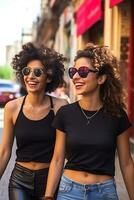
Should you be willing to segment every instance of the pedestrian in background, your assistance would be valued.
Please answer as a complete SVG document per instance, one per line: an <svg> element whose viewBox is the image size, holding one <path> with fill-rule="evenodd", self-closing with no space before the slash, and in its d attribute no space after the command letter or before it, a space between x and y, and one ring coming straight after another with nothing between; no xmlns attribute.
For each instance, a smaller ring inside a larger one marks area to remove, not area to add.
<svg viewBox="0 0 134 200"><path fill-rule="evenodd" d="M66 81L64 80L63 84L57 88L54 92L51 93L51 95L59 98L66 99L68 103L71 103L69 96L69 91L68 93L69 87Z"/></svg>
<svg viewBox="0 0 134 200"><path fill-rule="evenodd" d="M17 77L26 89L28 95L9 102L5 107L4 112L4 125L2 143L0 149L0 177L2 177L10 158L14 139L16 137L17 146L16 155L16 161L9 183L9 200L41 200L42 196L43 196L47 178L49 166L53 153L55 141L55 129L51 126L56 112L61 106L66 104L65 100L58 99L50 96L45 93L54 91L57 87L63 83L63 79L64 67L63 63L65 59L62 55L49 48L43 47L39 48L31 43L26 43L23 47L22 51L17 54L13 59L12 65L16 73Z"/></svg>
<svg viewBox="0 0 134 200"><path fill-rule="evenodd" d="M134 164L130 153L128 133L128 129L130 128L131 124L125 111L125 105L123 99L124 96L119 74L119 66L117 60L105 46L101 47L96 45L90 44L83 50L78 51L74 61L74 66L69 69L69 75L73 82L77 94L82 96L80 100L71 104L63 106L57 113L53 125L57 130L56 139L56 143L53 157L50 165L46 193L44 199L53 199L54 191L55 193L59 180L60 180L59 190L57 200L102 200L107 199L117 200L118 198L114 177L115 173L115 153L117 148L122 173L130 199L130 200L134 200ZM66 155L67 161L68 160L64 168L63 175L61 176Z"/></svg>

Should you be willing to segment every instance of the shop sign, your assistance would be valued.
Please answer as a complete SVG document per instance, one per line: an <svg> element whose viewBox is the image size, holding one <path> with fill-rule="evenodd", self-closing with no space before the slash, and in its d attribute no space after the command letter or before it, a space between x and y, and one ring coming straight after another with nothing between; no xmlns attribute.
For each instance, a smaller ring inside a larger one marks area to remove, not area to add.
<svg viewBox="0 0 134 200"><path fill-rule="evenodd" d="M88 29L92 26L99 20L102 18L102 11L101 4L101 0L85 0L83 4L81 5L76 13L76 18L77 32L77 36L81 35Z"/></svg>
<svg viewBox="0 0 134 200"><path fill-rule="evenodd" d="M123 2L123 0L110 0L110 8L118 4L119 3Z"/></svg>

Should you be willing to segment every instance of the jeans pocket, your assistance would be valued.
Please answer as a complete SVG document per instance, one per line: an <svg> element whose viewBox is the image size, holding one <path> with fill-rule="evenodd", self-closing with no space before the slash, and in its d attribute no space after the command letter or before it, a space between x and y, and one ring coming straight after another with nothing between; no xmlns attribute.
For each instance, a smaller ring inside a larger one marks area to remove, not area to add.
<svg viewBox="0 0 134 200"><path fill-rule="evenodd" d="M111 185L107 186L102 189L103 199L106 200L118 200L118 196L117 194L116 187L114 185Z"/></svg>
<svg viewBox="0 0 134 200"><path fill-rule="evenodd" d="M59 194L60 192L63 193L71 191L72 187L72 183L69 183L61 179L61 181L59 187Z"/></svg>

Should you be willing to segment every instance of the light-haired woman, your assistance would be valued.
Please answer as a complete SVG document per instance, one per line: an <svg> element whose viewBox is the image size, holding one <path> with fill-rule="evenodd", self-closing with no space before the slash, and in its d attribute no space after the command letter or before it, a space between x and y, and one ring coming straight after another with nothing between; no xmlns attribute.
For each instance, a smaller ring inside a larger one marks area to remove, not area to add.
<svg viewBox="0 0 134 200"><path fill-rule="evenodd" d="M59 190L57 200L118 200L118 197L116 189L116 184L114 179L115 171L115 152L118 151L121 170L129 196L130 200L134 200L134 164L130 152L128 134L128 130L131 125L125 110L125 105L123 99L124 96L119 74L119 66L117 61L108 48L104 46L99 46L90 44L83 50L78 51L74 61L74 66L69 69L69 75L73 82L77 94L83 97L78 101L69 105L66 105L59 109L53 124L57 130L56 139L56 143L53 157L50 166L46 192L44 199L52 199L60 179ZM68 160L64 168L63 175L62 173L65 156Z"/></svg>

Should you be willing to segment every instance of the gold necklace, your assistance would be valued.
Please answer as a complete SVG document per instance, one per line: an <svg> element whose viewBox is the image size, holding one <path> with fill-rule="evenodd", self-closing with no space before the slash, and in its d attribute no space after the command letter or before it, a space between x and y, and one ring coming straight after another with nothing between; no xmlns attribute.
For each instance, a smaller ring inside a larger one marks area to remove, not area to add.
<svg viewBox="0 0 134 200"><path fill-rule="evenodd" d="M101 108L98 109L93 115L89 116L87 116L83 109L82 109L80 105L80 108L83 114L87 120L87 124L85 125L89 125L91 121L91 119L95 117L98 112L99 112Z"/></svg>

